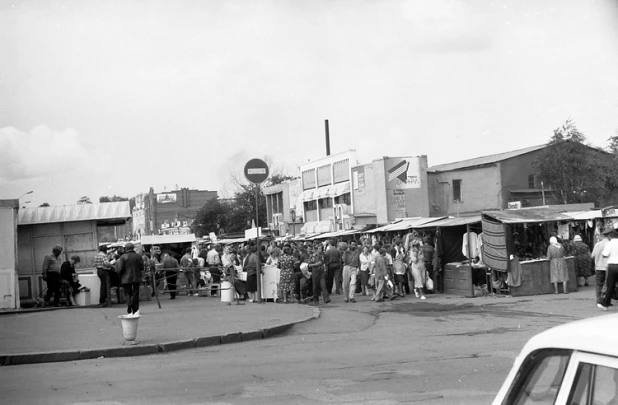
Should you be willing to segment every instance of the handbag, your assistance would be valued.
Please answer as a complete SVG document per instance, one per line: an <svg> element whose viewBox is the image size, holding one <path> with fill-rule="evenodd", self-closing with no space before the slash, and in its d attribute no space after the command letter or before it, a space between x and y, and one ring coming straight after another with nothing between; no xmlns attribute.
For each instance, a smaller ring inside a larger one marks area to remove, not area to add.
<svg viewBox="0 0 618 405"><path fill-rule="evenodd" d="M372 276L371 274L368 280L368 286L373 288L375 285L375 277L372 273Z"/></svg>
<svg viewBox="0 0 618 405"><path fill-rule="evenodd" d="M434 289L434 285L433 280L429 277L427 277L426 280L425 284L425 288L430 291L432 291Z"/></svg>

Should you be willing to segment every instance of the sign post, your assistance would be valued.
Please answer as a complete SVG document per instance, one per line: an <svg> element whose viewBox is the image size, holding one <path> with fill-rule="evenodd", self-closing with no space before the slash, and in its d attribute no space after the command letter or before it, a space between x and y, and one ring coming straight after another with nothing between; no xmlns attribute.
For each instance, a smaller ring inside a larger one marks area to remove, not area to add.
<svg viewBox="0 0 618 405"><path fill-rule="evenodd" d="M255 188L256 202L256 239L257 255L260 255L260 236L258 194L259 185L267 179L269 175L269 169L267 164L261 159L252 159L245 165L244 172L245 176L249 182L253 183L257 187ZM262 303L262 287L261 266L256 270L257 284L257 296L258 303Z"/></svg>

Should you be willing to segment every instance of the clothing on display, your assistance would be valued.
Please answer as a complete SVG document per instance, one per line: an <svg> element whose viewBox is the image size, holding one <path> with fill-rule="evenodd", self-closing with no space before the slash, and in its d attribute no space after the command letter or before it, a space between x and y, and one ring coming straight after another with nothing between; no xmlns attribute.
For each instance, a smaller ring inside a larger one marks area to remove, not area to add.
<svg viewBox="0 0 618 405"><path fill-rule="evenodd" d="M478 233L470 232L463 235L462 254L470 259L475 258L479 256L478 243ZM471 257L467 257L470 253Z"/></svg>

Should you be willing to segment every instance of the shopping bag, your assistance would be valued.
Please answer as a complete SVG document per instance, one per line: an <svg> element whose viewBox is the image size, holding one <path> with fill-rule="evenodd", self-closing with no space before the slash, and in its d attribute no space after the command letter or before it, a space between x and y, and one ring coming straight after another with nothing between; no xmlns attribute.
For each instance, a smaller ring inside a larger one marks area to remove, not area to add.
<svg viewBox="0 0 618 405"><path fill-rule="evenodd" d="M427 277L426 280L425 284L425 288L430 291L432 291L434 289L434 285L433 280L429 277Z"/></svg>

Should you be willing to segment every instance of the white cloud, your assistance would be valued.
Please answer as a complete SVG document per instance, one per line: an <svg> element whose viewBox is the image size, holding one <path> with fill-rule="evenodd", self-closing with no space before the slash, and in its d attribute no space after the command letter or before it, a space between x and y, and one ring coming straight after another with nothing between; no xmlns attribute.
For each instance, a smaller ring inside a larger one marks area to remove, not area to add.
<svg viewBox="0 0 618 405"><path fill-rule="evenodd" d="M12 182L38 178L52 174L64 174L77 169L82 164L90 161L90 154L80 143L79 134L75 130L70 128L62 131L53 130L43 125L34 128L29 132L24 132L12 127L7 127L0 129L0 182Z"/></svg>

